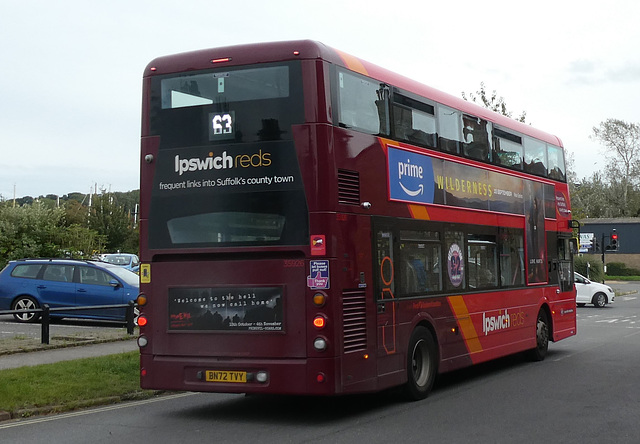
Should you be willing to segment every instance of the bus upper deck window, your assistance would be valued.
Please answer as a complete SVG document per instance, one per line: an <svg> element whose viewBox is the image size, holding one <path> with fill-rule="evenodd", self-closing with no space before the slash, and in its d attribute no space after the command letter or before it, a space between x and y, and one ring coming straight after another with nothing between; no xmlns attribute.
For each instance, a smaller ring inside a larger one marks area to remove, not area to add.
<svg viewBox="0 0 640 444"><path fill-rule="evenodd" d="M547 155L546 144L538 140L526 137L524 147L524 161L525 159L524 168L525 172L526 172L542 176L547 176Z"/></svg>
<svg viewBox="0 0 640 444"><path fill-rule="evenodd" d="M547 145L548 165L548 176L553 179L564 181L566 180L566 172L564 160L564 154L562 148L555 146L551 145Z"/></svg>
<svg viewBox="0 0 640 444"><path fill-rule="evenodd" d="M463 115L463 151L465 156L474 159L489 162L491 159L492 150L491 143L492 126L490 122L470 115Z"/></svg>
<svg viewBox="0 0 640 444"><path fill-rule="evenodd" d="M339 126L351 128L372 134L388 134L388 100L389 92L388 87L373 80L350 72L340 71L338 75L339 124Z"/></svg>
<svg viewBox="0 0 640 444"><path fill-rule="evenodd" d="M438 106L437 109L438 131L438 147L443 151L458 154L460 151L460 145L462 141L461 128L461 116L459 112L451 108L443 106Z"/></svg>

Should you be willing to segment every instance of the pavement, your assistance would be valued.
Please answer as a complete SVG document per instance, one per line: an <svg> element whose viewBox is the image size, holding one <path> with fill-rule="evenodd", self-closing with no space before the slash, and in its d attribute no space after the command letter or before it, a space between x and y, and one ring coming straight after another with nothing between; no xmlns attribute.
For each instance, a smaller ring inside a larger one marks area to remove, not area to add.
<svg viewBox="0 0 640 444"><path fill-rule="evenodd" d="M138 350L138 348L135 337L131 339L74 346L69 347L23 352L0 355L0 370L54 363L57 362L115 354Z"/></svg>

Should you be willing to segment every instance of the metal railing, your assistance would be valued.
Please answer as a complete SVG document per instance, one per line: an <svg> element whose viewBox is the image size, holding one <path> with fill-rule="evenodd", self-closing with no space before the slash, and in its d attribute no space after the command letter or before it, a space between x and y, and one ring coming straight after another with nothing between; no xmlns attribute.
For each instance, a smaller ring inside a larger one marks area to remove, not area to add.
<svg viewBox="0 0 640 444"><path fill-rule="evenodd" d="M81 311L88 311L100 309L109 309L126 308L126 313L125 318L128 334L133 336L135 325L135 309L137 305L135 301L131 301L127 304L105 305L98 305L74 307L64 307L52 308L47 304L43 304L42 308L26 310L18 310L0 311L0 315L7 315L31 313L41 313L41 344L50 344L50 332L51 314L58 312Z"/></svg>

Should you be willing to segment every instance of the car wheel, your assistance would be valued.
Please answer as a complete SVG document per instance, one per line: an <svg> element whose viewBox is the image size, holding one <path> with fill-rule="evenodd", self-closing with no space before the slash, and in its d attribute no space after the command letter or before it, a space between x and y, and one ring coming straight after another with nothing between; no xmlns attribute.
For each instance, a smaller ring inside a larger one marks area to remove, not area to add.
<svg viewBox="0 0 640 444"><path fill-rule="evenodd" d="M550 333L550 329L546 310L542 309L538 313L536 325L536 347L529 351L529 356L532 361L542 361L546 356L548 348Z"/></svg>
<svg viewBox="0 0 640 444"><path fill-rule="evenodd" d="M33 298L29 296L20 296L12 303L12 310L31 310L38 309L39 305L37 301ZM35 322L41 317L40 313L16 313L12 316L19 322L27 323L30 322Z"/></svg>
<svg viewBox="0 0 640 444"><path fill-rule="evenodd" d="M434 383L438 365L437 358L436 344L431 333L427 328L420 326L415 329L410 340L407 357L407 374L408 380L405 387L405 394L412 400L419 400L427 397Z"/></svg>
<svg viewBox="0 0 640 444"><path fill-rule="evenodd" d="M593 302L594 306L598 308L604 308L607 302L607 298L605 294L600 292L595 294L593 298Z"/></svg>

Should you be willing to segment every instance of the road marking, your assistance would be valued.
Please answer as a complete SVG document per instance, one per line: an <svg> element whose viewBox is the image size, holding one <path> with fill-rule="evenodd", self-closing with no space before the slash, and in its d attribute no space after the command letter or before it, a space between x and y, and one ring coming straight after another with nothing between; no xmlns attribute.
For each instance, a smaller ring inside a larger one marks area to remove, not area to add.
<svg viewBox="0 0 640 444"><path fill-rule="evenodd" d="M138 406L166 400L170 400L199 394L194 392L186 392L173 395L161 396L144 400L129 402L108 406L89 409L75 412L65 413L25 420L20 420L7 424L0 424L0 430L11 428L36 424L58 420L94 414L120 409Z"/></svg>

